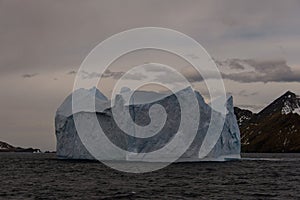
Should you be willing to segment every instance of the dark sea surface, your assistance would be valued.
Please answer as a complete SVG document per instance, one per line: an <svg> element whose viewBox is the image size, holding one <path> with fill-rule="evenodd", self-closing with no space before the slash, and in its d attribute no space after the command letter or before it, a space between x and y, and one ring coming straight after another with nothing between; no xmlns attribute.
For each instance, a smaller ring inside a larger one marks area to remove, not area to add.
<svg viewBox="0 0 300 200"><path fill-rule="evenodd" d="M183 163L173 164L161 170L144 174L131 174L119 172L109 168L98 162L57 160L54 154L3 153L0 153L0 199L281 199L300 199L300 154L244 154L243 158L250 158L241 161L221 162Z"/></svg>

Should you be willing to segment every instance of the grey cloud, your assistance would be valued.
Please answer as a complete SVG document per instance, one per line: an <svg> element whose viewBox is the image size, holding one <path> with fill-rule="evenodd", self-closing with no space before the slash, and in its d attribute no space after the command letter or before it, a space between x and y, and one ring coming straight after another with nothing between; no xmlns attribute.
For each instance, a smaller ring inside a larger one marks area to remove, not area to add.
<svg viewBox="0 0 300 200"><path fill-rule="evenodd" d="M108 69L107 69L102 76L102 77L107 78L112 77L110 78L117 79L118 79L122 77L124 73L125 72L118 71L120 72L115 72L111 71Z"/></svg>
<svg viewBox="0 0 300 200"><path fill-rule="evenodd" d="M168 68L162 68L161 66L157 66L153 65L150 67L145 69L146 72L159 72L163 74L158 75L156 80L162 81L163 79L164 81L164 83L181 82L180 81L178 78L172 77L168 75L170 72ZM198 74L196 70L189 66L185 66L181 71L178 72L181 74L190 82L194 82L201 81L203 80L201 76ZM176 70L175 68L174 70Z"/></svg>
<svg viewBox="0 0 300 200"><path fill-rule="evenodd" d="M71 70L73 71L70 71L66 74L69 75L73 75L77 73L75 70Z"/></svg>
<svg viewBox="0 0 300 200"><path fill-rule="evenodd" d="M193 54L187 54L184 56L190 57L192 59L199 59L199 57Z"/></svg>
<svg viewBox="0 0 300 200"><path fill-rule="evenodd" d="M239 60L237 59L229 59L226 61L231 69L241 70L245 69L245 67L237 61Z"/></svg>
<svg viewBox="0 0 300 200"><path fill-rule="evenodd" d="M185 67L178 73L180 73L186 78L188 82L192 83L197 82L202 82L204 79L202 75L192 67ZM165 79L168 83L172 83L172 81L177 82L178 82L182 81L177 78L175 78L169 77L167 71L166 71L164 75L160 76L161 79ZM220 77L214 72L212 71L206 71L206 78L209 79L215 79Z"/></svg>
<svg viewBox="0 0 300 200"><path fill-rule="evenodd" d="M97 78L101 77L101 74L96 72L89 72L82 70L81 72L80 70L81 77L84 79L90 79Z"/></svg>
<svg viewBox="0 0 300 200"><path fill-rule="evenodd" d="M157 74L155 80L164 82L165 83L179 82L181 81L178 77L170 76L170 70L167 68L162 67L160 66L152 65L151 67L145 68L145 71L148 72L159 72L158 76ZM189 81L193 82L195 81L193 80L198 78L196 71L188 67L185 68L178 72L179 73L185 76ZM176 70L175 68L174 70Z"/></svg>
<svg viewBox="0 0 300 200"><path fill-rule="evenodd" d="M183 68L185 69L181 70L182 75L190 82L198 82L203 81L203 77L200 75L199 74L197 71L191 68Z"/></svg>
<svg viewBox="0 0 300 200"><path fill-rule="evenodd" d="M144 74L140 73L135 73L133 74L126 74L126 79L131 80L142 80L148 77Z"/></svg>
<svg viewBox="0 0 300 200"><path fill-rule="evenodd" d="M152 65L151 66L152 67L150 67L145 68L146 73L147 72L163 72L167 73L168 71L168 69L160 66Z"/></svg>
<svg viewBox="0 0 300 200"><path fill-rule="evenodd" d="M258 92L250 92L250 93L245 90L241 90L238 94L237 92L237 95L245 97L253 96L258 94Z"/></svg>
<svg viewBox="0 0 300 200"><path fill-rule="evenodd" d="M197 71L194 68L190 67L189 68L185 68L182 70L181 71L182 75L184 75L190 83L191 82L200 82L204 81L204 77ZM206 70L205 79L219 79L220 77L220 76L219 72L211 71Z"/></svg>
<svg viewBox="0 0 300 200"><path fill-rule="evenodd" d="M38 75L38 73L34 73L30 74L23 74L22 77L25 78L30 78L34 77Z"/></svg>
<svg viewBox="0 0 300 200"><path fill-rule="evenodd" d="M277 60L259 61L252 59L236 59L231 62L229 62L230 66L229 66L232 70L238 65L242 66L239 69L246 68L243 64L248 65L254 69L251 71L247 71L243 72L243 71L236 73L230 73L222 72L223 78L229 79L234 81L246 83L255 82L265 82L263 83L272 82L300 82L300 71L293 71L291 67L287 65L286 61L282 60Z"/></svg>
<svg viewBox="0 0 300 200"><path fill-rule="evenodd" d="M245 51L232 49L232 44L224 46L226 39L231 38L248 37L251 30L252 35L270 37L278 33L282 35L283 47L290 36L298 36L300 31L299 10L299 1L293 0L287 1L253 1L241 2L229 0L225 2L215 1L181 1L177 0L165 1L154 0L150 2L145 0L136 1L132 0L125 2L121 0L109 1L90 1L84 2L76 0L71 4L67 1L54 2L49 0L41 1L29 0L25 2L16 0L1 1L0 12L0 27L1 31L0 38L0 65L1 74L17 72L20 68L32 69L59 70L68 66L79 66L82 61L91 49L110 35L132 28L144 26L157 26L169 28L184 32L199 41L203 41L207 49L215 53L219 47L223 45L226 50L225 54L231 51L237 54ZM265 42L263 46L272 48L272 43ZM250 41L259 45L259 41ZM300 49L294 49L296 53ZM245 45L245 50L249 47ZM82 13L82 15L75 14Z"/></svg>
<svg viewBox="0 0 300 200"><path fill-rule="evenodd" d="M158 74L154 80L155 81L160 82L166 84L173 84L180 83L181 81L178 77L170 76L169 77L166 73L165 75L163 74L159 74L159 76Z"/></svg>
<svg viewBox="0 0 300 200"><path fill-rule="evenodd" d="M265 82L263 83L272 82L300 82L300 71L292 70L285 60L267 60L243 59L236 59L229 59L222 61L215 59L214 60L221 72L222 78L244 83L259 82ZM185 68L180 72L191 82L199 82L203 81L203 77L195 70L191 68ZM217 77L214 72L208 73L208 78L213 79ZM244 96L249 94L242 93L238 95ZM225 65L227 68L226 70Z"/></svg>
<svg viewBox="0 0 300 200"><path fill-rule="evenodd" d="M214 59L219 68L221 72L222 78L244 83L259 82L300 82L300 71L295 71L289 66L285 60L268 60L242 59L236 59L229 59L222 61ZM194 69L191 67L185 67L179 72L186 77L189 82L199 82L203 81L203 77ZM158 80L164 80L165 83L179 82L180 80L168 76L168 71L160 67L151 66L151 68L146 68L146 72L161 72L165 74L157 77ZM119 79L120 77L124 75L124 72L115 72L108 70L106 70L102 77L107 78ZM82 71L82 76L87 79L98 78L102 75L96 72L89 72ZM126 76L130 79L137 80L141 80L147 76L140 74L133 74ZM211 79L217 78L216 74L213 72L207 72L208 77L205 77ZM225 65L234 72L229 72L223 69ZM242 93L238 95L244 96L249 94Z"/></svg>
<svg viewBox="0 0 300 200"><path fill-rule="evenodd" d="M125 73L123 72L116 72L110 71L108 68L103 74L96 72L89 72L82 70L81 69L80 73L82 77L82 78L87 79L100 78L102 76L104 78L109 78L118 79Z"/></svg>

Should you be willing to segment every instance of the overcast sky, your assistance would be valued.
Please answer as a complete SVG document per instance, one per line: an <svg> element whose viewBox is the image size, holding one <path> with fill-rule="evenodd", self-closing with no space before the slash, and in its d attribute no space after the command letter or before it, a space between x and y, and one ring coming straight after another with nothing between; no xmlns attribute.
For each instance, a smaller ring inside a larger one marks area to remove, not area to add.
<svg viewBox="0 0 300 200"><path fill-rule="evenodd" d="M300 94L300 11L300 0L254 0L250 1L234 0L221 1L161 0L88 0L84 1L78 0L51 1L47 0L0 0L0 87L1 93L0 104L0 124L1 128L0 141L5 141L18 146L28 146L51 150L55 149L54 117L57 108L72 90L75 74L86 55L100 42L112 35L131 28L150 26L170 28L184 33L199 41L220 66L225 82L226 90L234 96L235 105L257 111L288 90ZM113 81L118 75L127 70L118 65L107 76L107 82ZM192 73L184 72L191 78L194 86L200 90L201 81L194 79Z"/></svg>

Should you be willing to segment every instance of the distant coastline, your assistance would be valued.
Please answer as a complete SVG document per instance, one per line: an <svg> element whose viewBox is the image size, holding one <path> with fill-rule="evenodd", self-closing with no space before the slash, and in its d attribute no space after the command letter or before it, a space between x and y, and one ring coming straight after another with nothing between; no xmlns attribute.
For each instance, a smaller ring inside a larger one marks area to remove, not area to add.
<svg viewBox="0 0 300 200"><path fill-rule="evenodd" d="M5 142L0 141L0 153L14 153L12 152L19 153L49 153L53 154L57 152L55 151L48 151L50 150L44 151L44 152L37 148L28 147L30 148L15 147ZM244 151L243 149L243 145L242 144L242 149L241 154L252 154L261 153L265 154L278 153L300 153L300 151L259 151L261 150L253 151L247 151L249 150Z"/></svg>
<svg viewBox="0 0 300 200"><path fill-rule="evenodd" d="M30 148L15 147L5 142L1 142L0 140L0 152L19 152L34 153L41 153L41 150L39 149L30 147Z"/></svg>

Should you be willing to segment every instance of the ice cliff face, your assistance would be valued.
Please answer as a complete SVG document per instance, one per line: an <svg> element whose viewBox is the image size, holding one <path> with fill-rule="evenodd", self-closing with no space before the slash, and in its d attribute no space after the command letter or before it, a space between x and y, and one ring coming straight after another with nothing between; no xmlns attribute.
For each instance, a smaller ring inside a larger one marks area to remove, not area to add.
<svg viewBox="0 0 300 200"><path fill-rule="evenodd" d="M135 122L141 126L149 124L150 120L149 115L149 108L154 104L159 104L164 107L167 114L166 122L160 132L149 138L137 138L124 133L116 124L112 117L112 109L108 106L110 103L105 96L98 91L92 90L74 91L81 92L83 98L90 98L90 93L93 92L96 98L97 116L99 122L103 130L112 143L125 150L131 152L137 152L142 153L151 152L160 149L170 141L177 132L180 122L180 115L181 109L175 94L170 95L151 103L129 105L125 105L122 96L118 95L115 100L115 106L125 107L129 108L130 114ZM185 161L217 160L222 161L229 159L235 159L240 158L240 134L235 115L234 116L232 97L227 100L227 113L225 119L225 123L220 137L211 152L204 158L199 159L199 151L210 123L211 112L214 112L221 120L222 115L211 109L209 105L205 103L201 95L197 92L194 92L197 98L200 111L200 117L198 131L196 136L188 150L182 155L178 162ZM57 156L61 158L72 159L94 159L82 143L77 133L74 122L74 115L77 118L87 119L93 114L85 110L72 114L72 95L69 95L57 111L55 120L55 124L57 141ZM128 160L130 156L125 155L117 158L110 158L113 160ZM183 90L178 92L185 92Z"/></svg>

